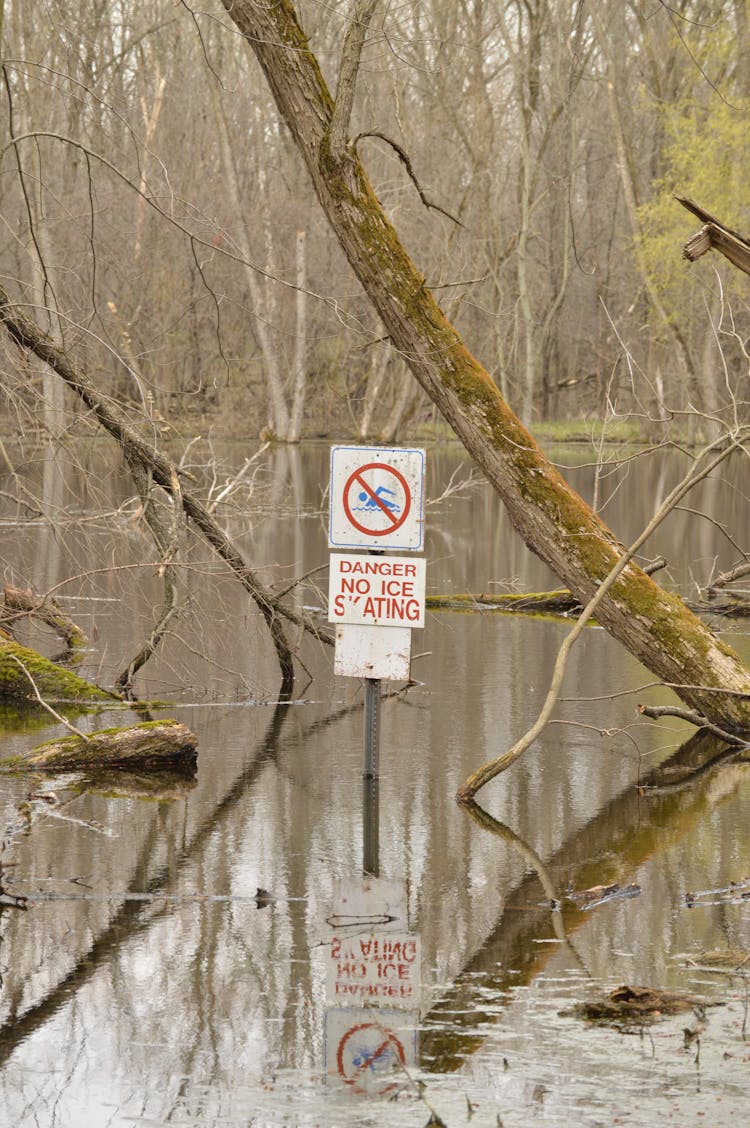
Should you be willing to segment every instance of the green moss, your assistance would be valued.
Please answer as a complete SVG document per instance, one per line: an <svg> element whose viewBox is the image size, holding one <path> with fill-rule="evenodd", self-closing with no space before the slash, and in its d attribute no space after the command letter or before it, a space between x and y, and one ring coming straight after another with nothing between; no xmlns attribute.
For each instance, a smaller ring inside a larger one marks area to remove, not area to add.
<svg viewBox="0 0 750 1128"><path fill-rule="evenodd" d="M16 643L2 640L0 644L0 701L20 703L25 702L35 702L36 698L30 679L41 697L78 701L93 701L114 700L114 696L80 677L71 671L55 664L32 650Z"/></svg>
<svg viewBox="0 0 750 1128"><path fill-rule="evenodd" d="M567 617L571 610L580 610L580 604L567 589L535 593L507 593L503 594L461 593L427 596L426 607L430 611L446 610L465 613L490 610L506 614L520 614L545 620Z"/></svg>

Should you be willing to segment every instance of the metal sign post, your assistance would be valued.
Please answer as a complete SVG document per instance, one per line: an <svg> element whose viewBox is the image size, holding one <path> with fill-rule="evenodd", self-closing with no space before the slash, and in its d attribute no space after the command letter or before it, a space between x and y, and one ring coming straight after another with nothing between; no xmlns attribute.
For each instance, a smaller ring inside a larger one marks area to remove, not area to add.
<svg viewBox="0 0 750 1128"><path fill-rule="evenodd" d="M380 734L381 678L366 677L364 681L364 746L365 754L363 779L363 871L376 877L379 873L379 768Z"/></svg>
<svg viewBox="0 0 750 1128"><path fill-rule="evenodd" d="M365 695L364 700L364 712L365 778L379 779L380 704L381 698L381 680L374 678L366 678L364 682Z"/></svg>
<svg viewBox="0 0 750 1128"><path fill-rule="evenodd" d="M369 555L337 553L330 558L328 620L337 625L334 673L364 678L363 856L365 873L378 876L378 807L381 679L408 679L411 647L411 629L424 626L425 592L425 560L384 555L384 551L421 551L424 540L423 500L425 451L413 449L340 446L331 449L330 505L328 542L330 548L369 550Z"/></svg>

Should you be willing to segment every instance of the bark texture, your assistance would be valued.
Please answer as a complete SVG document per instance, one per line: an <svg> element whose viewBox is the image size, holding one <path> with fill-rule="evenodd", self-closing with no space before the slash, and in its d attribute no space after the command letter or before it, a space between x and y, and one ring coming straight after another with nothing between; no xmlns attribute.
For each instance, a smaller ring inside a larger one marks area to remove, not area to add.
<svg viewBox="0 0 750 1128"><path fill-rule="evenodd" d="M84 632L62 610L53 598L41 596L29 589L23 589L8 585L4 590L5 622L12 622L19 617L32 616L51 628L63 638L69 649L73 650L86 646L87 642Z"/></svg>
<svg viewBox="0 0 750 1128"><path fill-rule="evenodd" d="M289 0L266 5L247 0L223 0L224 6L254 52L311 177L317 197L353 269L407 365L502 498L514 526L531 550L545 562L584 606L624 552L616 537L552 466L504 400L490 376L466 348L456 330L445 317L376 198L354 145L331 142L335 104ZM674 687L681 698L708 718L739 729L750 729L750 674L734 652L714 637L675 595L667 593L631 561L597 609L597 620L655 675Z"/></svg>

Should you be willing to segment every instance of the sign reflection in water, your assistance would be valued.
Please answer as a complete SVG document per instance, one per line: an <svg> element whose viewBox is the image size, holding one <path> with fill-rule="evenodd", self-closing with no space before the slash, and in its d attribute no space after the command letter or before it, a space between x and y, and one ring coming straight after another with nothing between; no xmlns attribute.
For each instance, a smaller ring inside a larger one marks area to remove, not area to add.
<svg viewBox="0 0 750 1128"><path fill-rule="evenodd" d="M352 1092L364 1094L386 1094L409 1083L409 1069L417 1065L417 1031L420 1018L421 988L421 937L408 931L408 910L405 884L378 878L377 838L373 839L371 828L378 825L376 780L365 780L363 815L364 875L334 882L331 914L327 922L332 930L326 946L326 1008L324 1024L325 1070L327 1081L347 1086Z"/></svg>

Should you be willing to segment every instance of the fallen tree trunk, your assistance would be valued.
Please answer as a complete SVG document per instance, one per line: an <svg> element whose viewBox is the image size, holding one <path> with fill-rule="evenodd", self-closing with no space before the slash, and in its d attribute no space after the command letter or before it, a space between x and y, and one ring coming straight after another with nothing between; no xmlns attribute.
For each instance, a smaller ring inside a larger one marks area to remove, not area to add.
<svg viewBox="0 0 750 1128"><path fill-rule="evenodd" d="M0 701L19 704L48 699L85 703L120 700L116 696L87 681L71 671L43 657L34 651L11 640L0 639Z"/></svg>
<svg viewBox="0 0 750 1128"><path fill-rule="evenodd" d="M135 726L102 730L86 735L65 737L45 743L24 754L4 760L1 765L5 770L66 771L118 768L137 769L163 769L178 764L190 770L194 770L197 760L197 739L185 725L173 720L146 722Z"/></svg>
<svg viewBox="0 0 750 1128"><path fill-rule="evenodd" d="M333 98L290 0L261 5L251 0L222 0L228 14L241 31L260 64L280 112L307 167L317 197L342 248L395 347L504 502L512 523L530 549L542 559L585 607L624 557L624 548L604 522L563 479L504 400L495 382L469 351L436 302L422 274L409 257L372 188L357 150L363 138L348 135L359 58L374 5L370 0L356 0L341 55L337 93ZM684 702L712 721L750 731L750 670L674 595L663 590L631 559L609 587L596 609L597 620L655 675L672 686ZM738 432L725 445L739 451L746 434Z"/></svg>
<svg viewBox="0 0 750 1128"><path fill-rule="evenodd" d="M428 610L497 611L520 613L539 613L564 615L581 610L581 604L570 592L564 589L537 593L507 593L499 594L477 593L457 593L426 596L426 606Z"/></svg>

